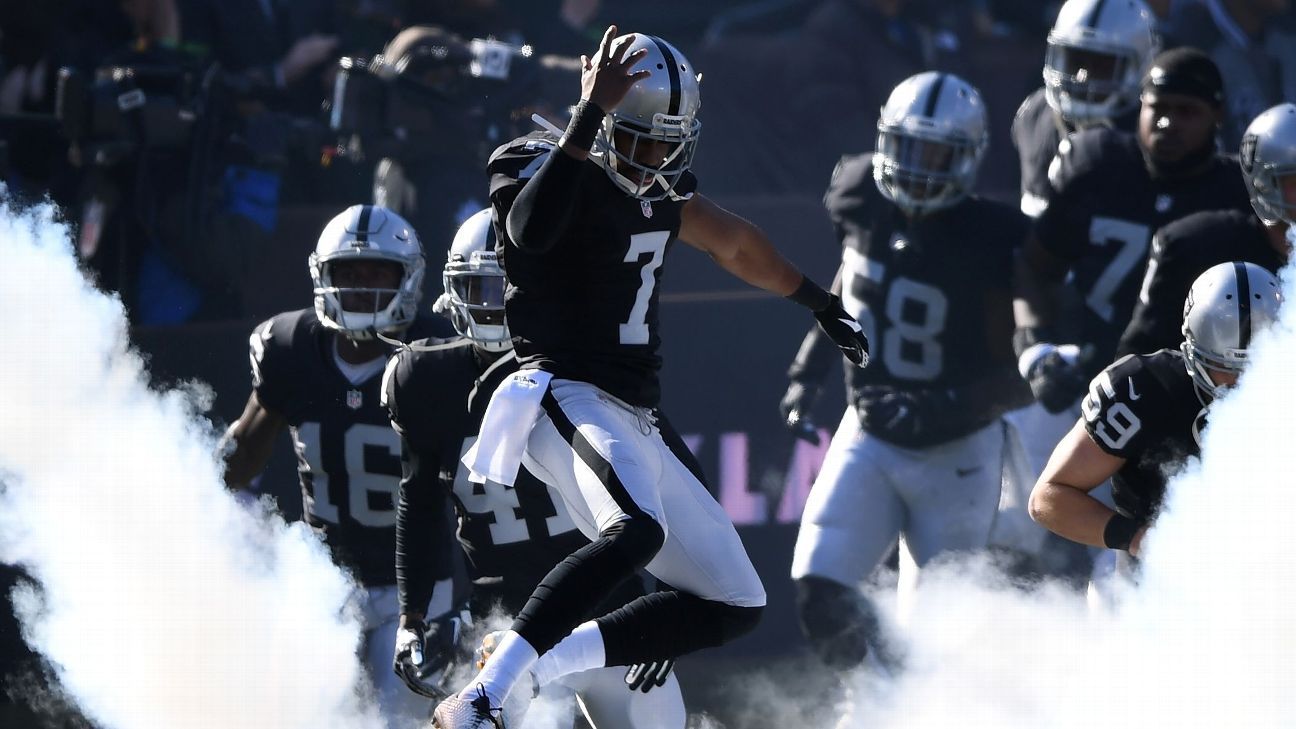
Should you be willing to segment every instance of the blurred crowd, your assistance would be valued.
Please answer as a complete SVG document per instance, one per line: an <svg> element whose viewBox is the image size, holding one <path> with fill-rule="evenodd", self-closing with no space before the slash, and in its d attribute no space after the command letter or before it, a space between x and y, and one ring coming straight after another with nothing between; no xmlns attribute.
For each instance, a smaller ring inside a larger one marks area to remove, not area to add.
<svg viewBox="0 0 1296 729"><path fill-rule="evenodd" d="M0 175L13 195L54 198L77 230L80 253L105 288L120 291L136 324L163 324L264 315L246 281L257 271L277 266L283 210L376 202L407 216L430 245L443 246L459 223L486 202L480 166L493 147L532 126L531 113L540 112L562 127L578 54L589 51L608 21L673 38L705 74L707 127L726 131L709 138L697 163L716 194L818 194L839 154L870 149L876 112L895 82L924 69L959 70L981 89L991 114L996 155L1007 154L1009 117L1022 97L1038 85L1037 61L1059 4L1010 0L754 0L747 2L672 2L618 9L595 0L305 0L58 0L40 3L6 3L0 11ZM1288 35L1293 15L1286 1L1152 1L1166 46L1181 42L1215 50L1232 80L1227 142L1234 144L1246 122L1296 87L1296 45ZM1012 197L1018 181L1012 164L990 165L980 184L991 196Z"/></svg>

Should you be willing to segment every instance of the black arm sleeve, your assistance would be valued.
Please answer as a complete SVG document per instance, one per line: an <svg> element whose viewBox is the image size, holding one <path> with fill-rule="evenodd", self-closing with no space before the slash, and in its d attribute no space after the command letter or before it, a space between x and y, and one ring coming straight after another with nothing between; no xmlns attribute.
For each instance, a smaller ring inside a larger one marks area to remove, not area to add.
<svg viewBox="0 0 1296 729"><path fill-rule="evenodd" d="M565 234L577 208L579 187L586 165L556 147L536 172L525 184L510 208L506 221L508 237L521 249L535 253L542 253L551 250Z"/></svg>
<svg viewBox="0 0 1296 729"><path fill-rule="evenodd" d="M401 613L423 613L427 610L436 582L451 577L454 548L448 518L447 498L435 481L435 471L429 473L418 453L402 437L402 461L404 474L401 482L397 507L396 546L396 573Z"/></svg>

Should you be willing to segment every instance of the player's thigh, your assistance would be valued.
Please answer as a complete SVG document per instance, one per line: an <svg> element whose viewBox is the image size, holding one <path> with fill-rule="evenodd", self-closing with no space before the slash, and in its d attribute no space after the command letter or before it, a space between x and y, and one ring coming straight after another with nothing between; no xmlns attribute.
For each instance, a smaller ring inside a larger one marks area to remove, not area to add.
<svg viewBox="0 0 1296 729"><path fill-rule="evenodd" d="M663 546L646 568L648 572L671 586L702 598L747 607L764 606L766 597L763 586L729 517L685 463L659 436L655 441L662 452L663 470L660 492L666 536Z"/></svg>
<svg viewBox="0 0 1296 729"><path fill-rule="evenodd" d="M862 431L855 410L848 407L830 443L821 471L812 486L802 518L793 557L792 576L795 580L810 575L823 577L854 586L866 578L894 545L906 518L905 510L887 474L893 460L892 446Z"/></svg>
<svg viewBox="0 0 1296 729"><path fill-rule="evenodd" d="M585 383L557 380L551 387L555 404L547 405L529 440L524 461L539 476L553 478L550 486L560 491L568 505L583 501L587 513L599 531L630 516L646 515L660 521L661 506L657 490L662 464L644 420L632 410L618 403L598 389Z"/></svg>
<svg viewBox="0 0 1296 729"><path fill-rule="evenodd" d="M906 462L895 474L908 509L909 520L905 530L906 542L917 564L921 566L941 552L979 550L988 546L1000 503L1005 452L1005 427L997 421L965 437L927 449L906 452Z"/></svg>
<svg viewBox="0 0 1296 729"><path fill-rule="evenodd" d="M581 672L564 677L561 681L575 691L583 709L592 726L598 729L684 729L687 716L678 680L672 670L664 684L646 693L629 690L624 682L626 667L608 667Z"/></svg>

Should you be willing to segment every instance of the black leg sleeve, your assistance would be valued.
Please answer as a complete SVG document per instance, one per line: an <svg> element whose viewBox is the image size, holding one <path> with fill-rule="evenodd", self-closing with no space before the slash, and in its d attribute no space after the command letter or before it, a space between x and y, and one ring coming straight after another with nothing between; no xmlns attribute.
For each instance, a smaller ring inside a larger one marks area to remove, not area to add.
<svg viewBox="0 0 1296 729"><path fill-rule="evenodd" d="M638 516L623 520L604 531L598 539L575 552L553 568L535 589L521 612L516 616L512 629L518 633L541 654L545 653L583 621L593 608L625 580L648 563L661 547L665 536L661 527L648 516Z"/></svg>
<svg viewBox="0 0 1296 729"><path fill-rule="evenodd" d="M604 641L607 666L617 666L678 657L701 649L720 646L751 631L758 623L764 607L742 607L703 599L691 594L671 589L647 595L597 620Z"/></svg>
<svg viewBox="0 0 1296 729"><path fill-rule="evenodd" d="M795 581L797 607L801 628L816 654L831 668L842 670L854 668L863 662L871 646L877 647L880 637L880 627L876 614L866 599L858 590L824 578L808 576Z"/></svg>

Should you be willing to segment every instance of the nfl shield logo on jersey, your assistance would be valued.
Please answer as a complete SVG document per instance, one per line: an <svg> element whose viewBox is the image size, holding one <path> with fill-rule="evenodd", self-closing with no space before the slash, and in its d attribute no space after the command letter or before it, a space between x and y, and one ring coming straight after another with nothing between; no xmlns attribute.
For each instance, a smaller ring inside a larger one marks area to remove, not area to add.
<svg viewBox="0 0 1296 729"><path fill-rule="evenodd" d="M645 218L650 218L653 216L653 212L651 202L646 200L641 200L641 209L642 213Z"/></svg>
<svg viewBox="0 0 1296 729"><path fill-rule="evenodd" d="M353 389L346 392L346 403L347 407L353 410L357 410L361 408L363 404L362 392Z"/></svg>

